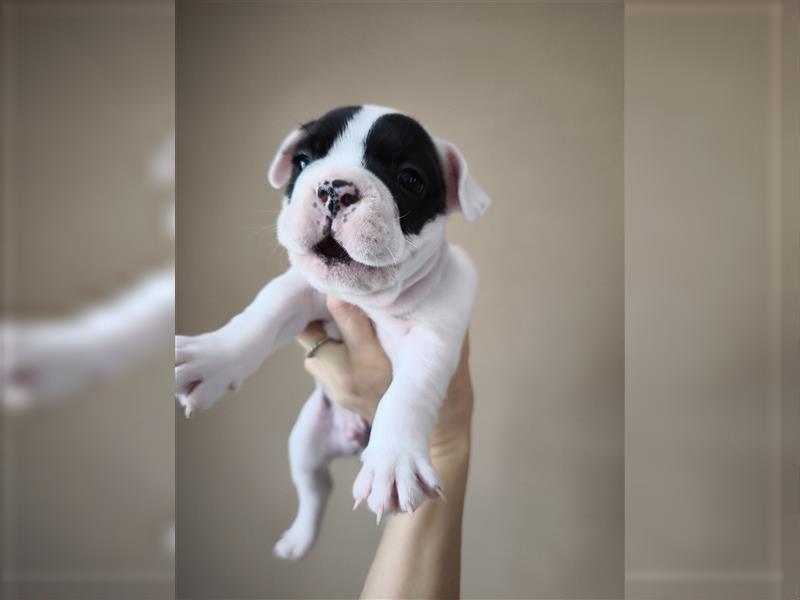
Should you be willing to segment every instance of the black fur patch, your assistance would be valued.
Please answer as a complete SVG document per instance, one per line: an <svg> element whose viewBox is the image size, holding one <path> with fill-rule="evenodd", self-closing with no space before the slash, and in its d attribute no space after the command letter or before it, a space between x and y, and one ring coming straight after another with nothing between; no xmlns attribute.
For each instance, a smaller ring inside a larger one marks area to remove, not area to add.
<svg viewBox="0 0 800 600"><path fill-rule="evenodd" d="M361 106L349 106L333 109L318 119L300 126L308 134L297 145L294 152L294 156L305 155L311 161L323 158L329 151L338 137L343 133L348 123L361 108ZM286 196L291 197L295 183L301 171L298 165L293 160L293 169L287 185Z"/></svg>
<svg viewBox="0 0 800 600"><path fill-rule="evenodd" d="M392 194L398 207L401 229L405 235L418 234L426 223L446 211L445 184L439 157L432 139L422 126L412 118L399 114L389 114L378 118L372 126L366 138L364 160L366 168L376 175L385 184ZM424 181L424 189L416 194L400 183L402 171L416 173Z"/></svg>

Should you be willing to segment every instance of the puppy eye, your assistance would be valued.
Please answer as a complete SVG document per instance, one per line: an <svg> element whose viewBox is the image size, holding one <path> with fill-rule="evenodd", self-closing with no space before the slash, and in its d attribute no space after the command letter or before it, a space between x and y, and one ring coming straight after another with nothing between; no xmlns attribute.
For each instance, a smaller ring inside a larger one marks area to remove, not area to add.
<svg viewBox="0 0 800 600"><path fill-rule="evenodd" d="M299 172L306 168L310 163L311 159L308 155L304 154L299 154L293 157L293 165L297 168L298 172Z"/></svg>
<svg viewBox="0 0 800 600"><path fill-rule="evenodd" d="M419 173L413 169L407 168L400 171L398 175L398 183L407 191L414 195L421 195L425 190L425 182Z"/></svg>

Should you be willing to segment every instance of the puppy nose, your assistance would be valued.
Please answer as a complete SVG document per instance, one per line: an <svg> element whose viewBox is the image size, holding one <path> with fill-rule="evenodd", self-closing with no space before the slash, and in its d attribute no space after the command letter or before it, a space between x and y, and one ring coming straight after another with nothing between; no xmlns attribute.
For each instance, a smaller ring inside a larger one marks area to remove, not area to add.
<svg viewBox="0 0 800 600"><path fill-rule="evenodd" d="M352 205L360 200L360 194L353 182L340 179L335 179L331 181L326 180L318 184L316 196L328 210L334 218L341 208Z"/></svg>

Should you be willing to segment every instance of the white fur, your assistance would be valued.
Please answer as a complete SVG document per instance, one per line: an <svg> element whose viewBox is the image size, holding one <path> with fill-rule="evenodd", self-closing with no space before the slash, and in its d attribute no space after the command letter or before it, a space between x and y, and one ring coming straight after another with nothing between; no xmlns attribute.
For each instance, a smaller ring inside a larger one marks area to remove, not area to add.
<svg viewBox="0 0 800 600"><path fill-rule="evenodd" d="M333 294L360 307L373 320L378 337L392 363L393 381L378 405L368 445L361 455L363 466L354 483L353 497L364 501L379 516L396 511L411 512L441 491L441 483L430 461L430 440L446 390L458 363L477 284L477 274L465 252L445 241L445 216L440 216L427 223L418 235L406 237L396 262L381 272L368 290L307 272L309 242L292 245L293 232L278 232L282 242L289 248L294 267L268 284L258 295L251 305L220 329L197 337L176 338L176 395L189 414L199 408L207 408L230 389L235 389L277 348L302 331L309 322L319 320L331 321L325 305L325 294ZM333 457L359 452L364 431L358 417L324 400L324 391L318 386L303 408L291 434L289 447L291 470L300 503L294 522L275 546L275 554L282 558L300 558L309 550L316 537L330 487L328 464ZM303 171L295 187L313 181L316 170L362 168L364 140L374 120L393 110L369 106L355 116L328 156ZM453 180L452 198L476 217L486 209L488 196L468 197L480 189L472 182L460 153L449 143L441 157L449 180ZM285 203L278 225L313 237L316 221L286 221L289 208ZM277 154L269 177L275 182L282 181L281 161L287 161L287 144L294 144L291 133ZM375 211L375 216L400 231L396 212ZM308 191L293 193L292 206ZM381 200L393 203L391 196Z"/></svg>
<svg viewBox="0 0 800 600"><path fill-rule="evenodd" d="M0 371L0 381L4 407L10 410L23 410L51 403L69 396L90 382L128 370L170 338L174 330L174 272L170 268L148 276L112 301L91 307L70 318L18 323L11 320L0 325L4 348L8 349Z"/></svg>
<svg viewBox="0 0 800 600"><path fill-rule="evenodd" d="M352 119L343 133L330 150L327 156L323 160L330 163L345 166L363 167L363 150L364 142L370 129L376 120L382 116L399 112L394 109L372 105L365 105Z"/></svg>

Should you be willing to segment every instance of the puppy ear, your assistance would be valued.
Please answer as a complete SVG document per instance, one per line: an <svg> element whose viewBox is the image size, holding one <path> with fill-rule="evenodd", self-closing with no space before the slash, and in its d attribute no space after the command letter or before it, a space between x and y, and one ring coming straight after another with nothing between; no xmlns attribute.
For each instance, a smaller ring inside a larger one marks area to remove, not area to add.
<svg viewBox="0 0 800 600"><path fill-rule="evenodd" d="M446 203L448 213L460 210L466 220L473 221L481 217L492 201L470 175L466 161L457 147L448 141L436 139L436 143L443 169L446 187Z"/></svg>
<svg viewBox="0 0 800 600"><path fill-rule="evenodd" d="M287 135L273 159L268 172L268 180L271 186L276 189L282 188L286 184L290 177L292 172L292 161L296 145L307 135L304 129L298 128Z"/></svg>

